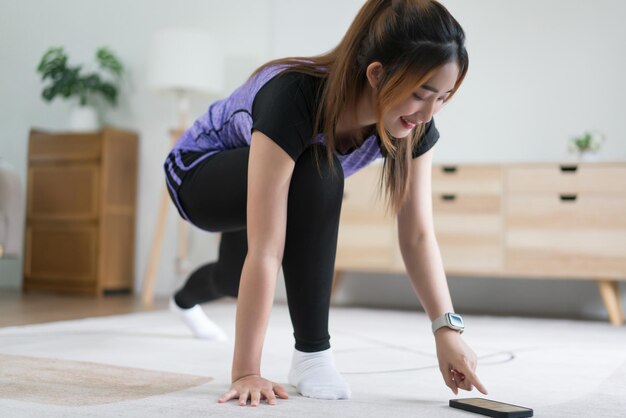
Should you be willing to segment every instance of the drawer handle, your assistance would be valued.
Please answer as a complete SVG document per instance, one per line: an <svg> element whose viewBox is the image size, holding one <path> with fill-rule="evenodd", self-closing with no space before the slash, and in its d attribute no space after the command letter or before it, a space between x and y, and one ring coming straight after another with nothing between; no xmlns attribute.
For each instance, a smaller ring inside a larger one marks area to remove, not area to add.
<svg viewBox="0 0 626 418"><path fill-rule="evenodd" d="M568 173L576 173L578 168L578 166L576 165L561 165L560 168L561 172Z"/></svg>
<svg viewBox="0 0 626 418"><path fill-rule="evenodd" d="M457 167L455 166L443 166L442 169L443 172L446 173L456 173L457 169Z"/></svg>
<svg viewBox="0 0 626 418"><path fill-rule="evenodd" d="M446 201L452 201L456 200L456 195L452 194L442 194L441 196L441 200Z"/></svg>
<svg viewBox="0 0 626 418"><path fill-rule="evenodd" d="M561 194L560 196L560 200L563 202L573 202L577 200L577 195L575 194Z"/></svg>

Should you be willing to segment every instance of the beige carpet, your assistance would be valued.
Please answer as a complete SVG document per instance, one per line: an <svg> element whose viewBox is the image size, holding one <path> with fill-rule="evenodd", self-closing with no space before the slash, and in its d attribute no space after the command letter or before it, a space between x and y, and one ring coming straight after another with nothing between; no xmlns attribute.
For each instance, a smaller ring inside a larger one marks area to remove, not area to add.
<svg viewBox="0 0 626 418"><path fill-rule="evenodd" d="M211 381L208 377L177 374L85 362L7 355L0 354L0 399L8 399L45 404L71 406L80 406L95 405L140 399L177 391L200 385Z"/></svg>
<svg viewBox="0 0 626 418"><path fill-rule="evenodd" d="M301 397L285 382L293 342L286 306L276 305L272 315L264 353L263 372L266 377L286 385L291 396L274 407L242 408L233 403L219 405L215 399L229 387L232 342L209 343L191 338L178 319L166 311L99 318L0 329L0 417L218 417L241 416L284 417L470 417L478 415L448 408L448 400L455 397L444 385L437 369L434 344L427 319L423 313L342 308L331 310L332 341L338 367L352 387L353 399L346 401L320 401ZM490 391L488 398L533 408L537 417L626 417L626 327L615 328L604 322L595 322L466 316L469 329L464 335L479 357L479 376ZM206 304L205 309L232 337L235 307L232 303ZM463 392L460 397L482 396L476 392Z"/></svg>

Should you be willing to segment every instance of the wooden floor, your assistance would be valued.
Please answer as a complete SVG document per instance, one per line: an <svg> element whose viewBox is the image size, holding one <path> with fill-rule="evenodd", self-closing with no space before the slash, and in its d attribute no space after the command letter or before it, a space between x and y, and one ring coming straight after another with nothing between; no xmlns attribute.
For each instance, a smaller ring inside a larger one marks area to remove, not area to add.
<svg viewBox="0 0 626 418"><path fill-rule="evenodd" d="M40 323L64 320L79 319L89 317L113 315L135 312L161 310L167 308L168 298L164 297L156 298L152 306L148 307L142 305L139 295L116 294L99 297L61 295L47 293L31 292L24 294L18 290L10 290L0 289L0 327Z"/></svg>

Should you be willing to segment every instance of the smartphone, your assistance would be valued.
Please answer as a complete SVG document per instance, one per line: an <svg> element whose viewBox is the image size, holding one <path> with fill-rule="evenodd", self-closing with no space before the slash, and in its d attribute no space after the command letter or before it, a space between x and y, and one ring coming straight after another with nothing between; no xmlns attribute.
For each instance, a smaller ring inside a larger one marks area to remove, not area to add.
<svg viewBox="0 0 626 418"><path fill-rule="evenodd" d="M533 410L529 408L519 406L481 398L468 398L462 399L450 400L449 405L451 407L460 409L495 418L518 418L533 417Z"/></svg>

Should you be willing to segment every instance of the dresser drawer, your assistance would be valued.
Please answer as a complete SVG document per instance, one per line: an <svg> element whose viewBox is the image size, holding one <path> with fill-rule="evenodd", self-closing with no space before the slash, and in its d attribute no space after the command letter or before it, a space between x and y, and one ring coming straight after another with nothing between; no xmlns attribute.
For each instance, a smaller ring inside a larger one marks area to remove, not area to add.
<svg viewBox="0 0 626 418"><path fill-rule="evenodd" d="M513 274L526 275L588 278L593 277L605 278L626 276L626 196L601 196L590 193L582 193L570 200L562 200L558 195L544 194L520 194L509 196L506 211L506 226L507 230L505 246L506 270Z"/></svg>
<svg viewBox="0 0 626 418"><path fill-rule="evenodd" d="M378 197L380 165L376 164L367 167L350 177L345 182L338 238L338 244L336 260L336 268L341 269L366 270L385 270L389 268L393 260L392 249L396 244L395 217L385 213L384 197Z"/></svg>
<svg viewBox="0 0 626 418"><path fill-rule="evenodd" d="M28 218L33 219L61 220L66 219L87 220L96 218L99 211L99 198L98 194L99 170L98 166L92 165L64 165L42 164L29 167L29 180L28 210Z"/></svg>
<svg viewBox="0 0 626 418"><path fill-rule="evenodd" d="M432 189L435 194L457 193L476 194L490 194L497 195L502 192L502 171L500 167L496 166L477 166L455 165L434 165L432 175Z"/></svg>
<svg viewBox="0 0 626 418"><path fill-rule="evenodd" d="M394 262L394 248L398 246L395 230L393 224L372 223L366 222L361 223L357 222L347 222L341 224L339 230L337 251L335 264L337 269L344 269L360 271L366 270L383 271L389 270L392 266Z"/></svg>
<svg viewBox="0 0 626 418"><path fill-rule="evenodd" d="M626 195L626 165L599 165L589 163L585 164L560 165L556 164L548 165L536 165L525 167L514 167L506 170L506 182L507 190L512 193L519 192L537 192L570 193L589 192L593 193Z"/></svg>
<svg viewBox="0 0 626 418"><path fill-rule="evenodd" d="M453 199L448 196L433 199L434 222L436 234L446 271L453 274L468 272L477 273L486 272L490 273L499 272L502 268L502 220L501 201L500 196L455 194Z"/></svg>
<svg viewBox="0 0 626 418"><path fill-rule="evenodd" d="M35 131L31 131L28 154L30 163L50 161L69 161L100 160L102 152L102 146L101 135L97 133L92 134L84 133L51 134Z"/></svg>
<svg viewBox="0 0 626 418"><path fill-rule="evenodd" d="M24 273L28 281L56 283L61 282L68 282L81 283L87 285L95 283L97 272L98 229L93 225L73 225L62 223L48 224L44 223L27 226L26 237L26 246L25 269Z"/></svg>

